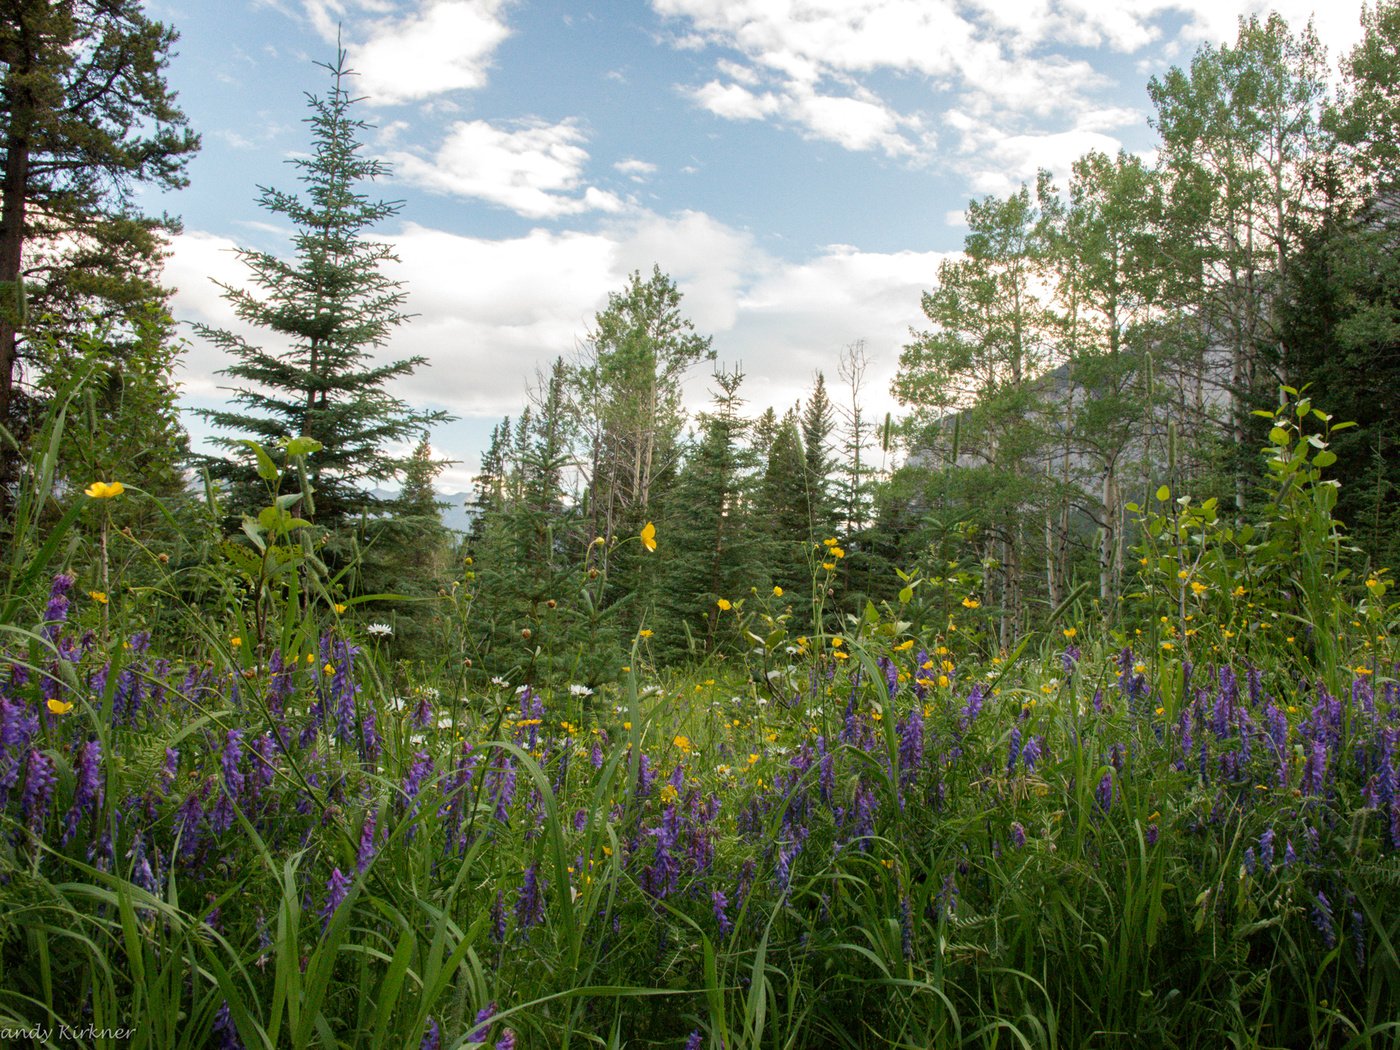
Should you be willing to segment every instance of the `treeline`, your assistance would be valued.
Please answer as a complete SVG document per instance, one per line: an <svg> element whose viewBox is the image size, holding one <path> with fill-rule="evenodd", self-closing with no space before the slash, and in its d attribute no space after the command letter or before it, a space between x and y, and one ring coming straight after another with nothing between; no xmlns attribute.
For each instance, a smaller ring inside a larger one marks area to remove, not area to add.
<svg viewBox="0 0 1400 1050"><path fill-rule="evenodd" d="M1396 560L1400 467L1389 422L1397 418L1397 293L1400 5L1366 11L1363 42L1342 61L1343 88L1331 98L1324 55L1310 28L1294 33L1279 16L1243 21L1235 44L1201 49L1190 64L1151 82L1157 160L1090 153L1076 162L1064 187L1043 172L1034 188L971 203L963 255L942 265L922 304L931 328L904 348L893 392L907 409L894 437L903 465L893 471L890 427L860 416L860 354L847 354L840 425L822 374L801 406L746 413L741 374L717 372L712 404L686 433L675 391L678 374L705 361L707 344L690 330L669 280L637 276L599 315L582 361L558 364L526 411L496 428L474 496L477 614L484 650L529 659L541 633L573 637L573 660L587 668L646 621L651 654L662 660L750 644L780 623L796 638L824 610L858 615L866 600L893 597L901 569L946 585L945 609L971 605L990 645L1006 648L1071 596L1117 620L1134 579L1136 523L1164 483L1175 498L1215 496L1243 517L1261 497L1261 450L1281 385L1307 389L1313 404L1358 425L1333 439L1339 515L1372 565ZM633 534L653 520L663 541L654 559L614 539ZM833 571L822 540L832 538L844 556Z"/></svg>
<svg viewBox="0 0 1400 1050"><path fill-rule="evenodd" d="M176 34L142 15L139 3L75 2L82 19L22 3L0 29L3 206L0 210L0 492L13 566L92 479L120 480L166 499L89 510L88 540L68 561L128 559L122 577L159 627L158 589L138 586L173 566L185 600L222 611L269 606L274 591L387 622L399 657L470 660L475 674L528 672L594 685L637 656L662 663L803 638L923 580L909 614L956 621L992 649L1009 647L1067 601L1097 602L1101 616L1120 620L1133 589L1137 512L1158 499L1215 496L1243 517L1260 501L1259 453L1280 385L1309 388L1312 403L1358 426L1336 433L1338 514L1372 565L1393 564L1400 550L1395 441L1400 333L1400 2L1367 9L1362 42L1343 59L1335 97L1318 41L1275 17L1243 21L1234 45L1202 48L1188 65L1151 82L1155 159L1088 153L1059 187L1046 175L1014 194L971 203L963 255L942 265L922 304L929 328L904 347L893 391L908 412L899 420L869 417L864 346L845 347L796 406L757 406L739 371L714 372L710 406L689 419L679 392L716 359L711 341L687 320L679 290L660 269L635 273L596 316L579 353L539 377L528 407L496 428L476 479L470 536L455 539L441 525L429 431L444 415L417 411L391 395L390 383L426 363L417 357L385 362L377 352L404 321L404 288L381 271L393 254L369 235L399 208L364 193L387 169L363 152L343 55L329 66L330 93L309 99L313 140L298 193L264 189L257 203L294 229L291 258L244 250L249 287L225 289L244 331L196 330L228 354L229 407L207 413L222 454L191 457L179 420L173 369L182 350L158 273L175 220L136 213L139 186L179 187L197 143L162 76ZM108 550L108 528L142 543ZM38 490L49 503L25 509L22 493ZM372 494L384 484L403 486L395 500Z"/></svg>

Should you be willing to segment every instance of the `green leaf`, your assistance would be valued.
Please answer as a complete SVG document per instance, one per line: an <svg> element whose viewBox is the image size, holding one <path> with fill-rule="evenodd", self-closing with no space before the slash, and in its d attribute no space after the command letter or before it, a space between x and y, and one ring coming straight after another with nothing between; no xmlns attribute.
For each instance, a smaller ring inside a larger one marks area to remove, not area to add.
<svg viewBox="0 0 1400 1050"><path fill-rule="evenodd" d="M912 587L906 586L899 590L898 599L901 604L906 604L912 600L913 595L913 591Z"/></svg>
<svg viewBox="0 0 1400 1050"><path fill-rule="evenodd" d="M261 445L250 439L242 439L239 443L251 449L257 458L257 471L260 478L269 481L275 481L279 475L277 466Z"/></svg>
<svg viewBox="0 0 1400 1050"><path fill-rule="evenodd" d="M320 441L306 436L301 436L288 440L285 451L289 457L296 457L314 453L321 451L324 447Z"/></svg>
<svg viewBox="0 0 1400 1050"><path fill-rule="evenodd" d="M1166 485L1161 485L1156 492L1156 498L1160 501L1164 502L1169 500L1171 496L1170 488Z"/></svg>
<svg viewBox="0 0 1400 1050"><path fill-rule="evenodd" d="M1272 428L1269 434L1269 439L1272 444L1283 447L1287 447L1290 443L1290 437L1288 431L1281 427L1277 427Z"/></svg>
<svg viewBox="0 0 1400 1050"><path fill-rule="evenodd" d="M1338 458L1335 453L1325 449L1317 453L1313 460L1314 467L1327 467L1336 463Z"/></svg>

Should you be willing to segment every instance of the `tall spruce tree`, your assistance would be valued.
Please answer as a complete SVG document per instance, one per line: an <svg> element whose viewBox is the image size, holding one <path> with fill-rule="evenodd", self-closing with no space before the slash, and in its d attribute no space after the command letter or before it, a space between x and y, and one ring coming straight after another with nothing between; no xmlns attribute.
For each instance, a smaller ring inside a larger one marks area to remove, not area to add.
<svg viewBox="0 0 1400 1050"><path fill-rule="evenodd" d="M170 217L150 218L135 210L134 190L142 184L174 189L185 185L184 166L199 145L165 80L164 71L177 33L145 16L137 0L0 0L0 423L12 428L22 421L12 402L19 363L33 345L34 319L45 318L44 329L87 330L92 322L82 312L94 309L103 322L139 319L152 303L163 305L164 291L156 284L163 247L162 234L177 226ZM16 451L0 441L0 505L3 509Z"/></svg>
<svg viewBox="0 0 1400 1050"><path fill-rule="evenodd" d="M366 230L398 213L401 202L373 201L359 190L360 184L388 174L383 163L362 155L358 135L369 126L351 116L350 73L343 50L334 64L322 64L332 76L332 90L327 97L308 95L313 156L292 161L300 170L304 196L262 187L259 205L295 226L295 255L290 261L262 251L239 250L258 292L221 285L239 320L266 331L275 345L255 346L234 332L197 325L196 331L235 359L222 373L239 383L231 400L239 407L202 413L217 428L233 435L214 438L216 444L234 451L247 436L272 444L294 436L312 437L324 446L308 463L314 507L302 507L299 513L332 530L364 512L392 511L391 501L365 491L366 486L394 478L409 461L391 450L394 444L414 439L428 425L448 419L447 413L415 411L387 389L391 381L410 374L426 362L421 356L381 363L374 353L407 318L402 309L406 296L403 286L383 273L384 264L397 260L388 245L365 239ZM214 462L211 472L232 485L232 508L246 511L262 496L254 465L246 456Z"/></svg>

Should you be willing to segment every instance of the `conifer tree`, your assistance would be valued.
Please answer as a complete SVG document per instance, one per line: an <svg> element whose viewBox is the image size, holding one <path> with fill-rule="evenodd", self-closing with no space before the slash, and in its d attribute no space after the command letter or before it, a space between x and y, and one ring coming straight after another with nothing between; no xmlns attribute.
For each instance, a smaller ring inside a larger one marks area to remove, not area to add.
<svg viewBox="0 0 1400 1050"><path fill-rule="evenodd" d="M328 97L308 96L314 149L311 157L292 161L301 171L304 195L263 188L259 205L296 227L294 258L286 260L265 252L240 250L258 291L222 286L239 319L268 333L270 346L255 346L234 332L197 325L196 331L235 359L222 373L239 383L232 398L236 407L202 413L223 435L213 442L232 451L248 436L271 445L297 435L316 439L324 448L308 460L314 507L300 507L301 515L333 530L365 511L393 511L389 500L366 493L365 486L395 478L408 463L390 447L413 438L429 424L446 420L446 413L415 411L388 390L390 382L414 372L426 359L416 356L382 364L373 354L408 317L402 311L407 292L382 269L396 258L388 245L365 239L366 230L398 213L400 203L370 200L358 187L388 173L383 163L362 155L358 136L368 125L352 117L346 54L340 51L335 64L323 64L333 79ZM254 465L244 457L212 464L213 474L233 486L233 509L248 509L260 495Z"/></svg>
<svg viewBox="0 0 1400 1050"><path fill-rule="evenodd" d="M801 420L802 440L805 459L805 502L808 520L808 537L811 542L818 542L835 530L836 508L832 476L834 461L830 453L830 445L835 425L834 407L827 393L824 373L817 371L813 389L802 412Z"/></svg>
<svg viewBox="0 0 1400 1050"><path fill-rule="evenodd" d="M179 227L175 219L146 217L135 209L135 189L143 184L175 189L185 185L185 166L199 145L165 80L165 67L178 34L145 16L138 0L0 0L0 424L15 428L19 413L11 408L20 359L28 357L39 317L48 332L58 328L75 335L92 327L84 312L93 309L102 324L120 320L136 323L152 304L164 306L165 291L157 286L164 234ZM4 505L16 451L0 440L0 506Z"/></svg>

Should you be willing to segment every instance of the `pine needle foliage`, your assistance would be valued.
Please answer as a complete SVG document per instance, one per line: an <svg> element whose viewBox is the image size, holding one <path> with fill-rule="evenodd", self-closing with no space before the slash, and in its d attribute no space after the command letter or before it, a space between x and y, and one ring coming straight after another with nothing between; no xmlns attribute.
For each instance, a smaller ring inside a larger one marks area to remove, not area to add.
<svg viewBox="0 0 1400 1050"><path fill-rule="evenodd" d="M256 346L234 331L196 325L197 332L234 358L221 373L234 381L233 408L204 411L205 419L232 436L217 436L213 443L233 451L249 436L268 444L303 434L324 445L309 469L315 504L301 514L332 530L365 511L388 510L384 500L363 491L366 486L393 478L408 464L390 448L416 437L426 426L449 418L441 411L415 411L389 391L390 382L411 374L426 361L421 355L383 362L376 352L408 317L403 311L407 291L384 271L397 258L388 244L366 239L366 231L399 213L401 202L370 199L359 187L389 173L384 163L364 155L359 137L370 125L353 117L346 52L340 51L334 64L322 64L333 80L327 97L308 95L313 146L311 157L294 159L303 187L301 195L262 187L259 206L295 227L292 259L244 248L237 253L252 277L252 289L221 285L240 322L268 333L268 345ZM212 474L231 485L233 509L246 509L259 489L255 468L249 458L211 463Z"/></svg>

